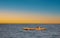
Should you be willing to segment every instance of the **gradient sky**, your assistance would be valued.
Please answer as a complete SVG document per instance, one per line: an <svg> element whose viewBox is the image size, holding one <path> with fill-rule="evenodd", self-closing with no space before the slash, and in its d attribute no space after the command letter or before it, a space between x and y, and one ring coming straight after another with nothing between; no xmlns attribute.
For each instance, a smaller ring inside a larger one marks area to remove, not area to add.
<svg viewBox="0 0 60 38"><path fill-rule="evenodd" d="M60 23L60 0L0 0L0 23Z"/></svg>

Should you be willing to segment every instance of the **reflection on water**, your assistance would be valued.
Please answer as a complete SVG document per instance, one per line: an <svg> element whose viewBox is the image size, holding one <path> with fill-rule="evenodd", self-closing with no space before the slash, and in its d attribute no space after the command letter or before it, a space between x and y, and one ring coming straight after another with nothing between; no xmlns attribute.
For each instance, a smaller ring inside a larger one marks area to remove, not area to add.
<svg viewBox="0 0 60 38"><path fill-rule="evenodd" d="M60 38L60 25L53 25L49 24L51 25L38 24L18 24L16 25L6 24L4 25L0 25L0 38ZM31 31L26 31L22 29L25 27L30 27L34 28L38 26L43 27L48 29L45 31L35 31L37 30Z"/></svg>

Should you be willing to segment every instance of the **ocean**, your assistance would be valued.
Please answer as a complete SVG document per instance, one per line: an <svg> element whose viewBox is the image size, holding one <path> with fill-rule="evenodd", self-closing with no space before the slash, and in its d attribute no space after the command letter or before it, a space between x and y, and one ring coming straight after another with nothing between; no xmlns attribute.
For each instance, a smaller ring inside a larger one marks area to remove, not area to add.
<svg viewBox="0 0 60 38"><path fill-rule="evenodd" d="M60 38L60 24L0 24L0 38ZM36 26L44 27L42 28L47 28L47 30L43 31L31 30L33 31L26 31L22 29L26 27L33 28L38 27Z"/></svg>

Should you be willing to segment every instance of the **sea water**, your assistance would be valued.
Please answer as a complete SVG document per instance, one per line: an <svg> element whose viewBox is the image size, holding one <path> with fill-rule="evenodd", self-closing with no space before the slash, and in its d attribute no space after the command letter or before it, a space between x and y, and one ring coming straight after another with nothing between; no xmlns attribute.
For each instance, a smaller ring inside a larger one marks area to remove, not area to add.
<svg viewBox="0 0 60 38"><path fill-rule="evenodd" d="M0 38L60 38L60 24L0 24ZM41 31L33 30L31 31L26 31L22 29L27 27L32 28L36 28L38 26L48 29L44 31Z"/></svg>

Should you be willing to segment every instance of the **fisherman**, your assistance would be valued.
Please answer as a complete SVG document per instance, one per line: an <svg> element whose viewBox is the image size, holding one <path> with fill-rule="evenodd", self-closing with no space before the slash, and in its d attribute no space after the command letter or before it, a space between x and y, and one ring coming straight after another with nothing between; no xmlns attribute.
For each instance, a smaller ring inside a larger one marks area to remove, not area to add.
<svg viewBox="0 0 60 38"><path fill-rule="evenodd" d="M43 28L38 26L37 26L36 28Z"/></svg>

